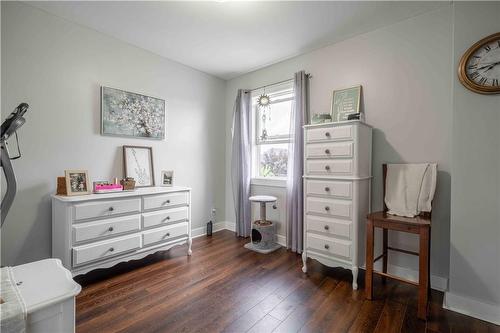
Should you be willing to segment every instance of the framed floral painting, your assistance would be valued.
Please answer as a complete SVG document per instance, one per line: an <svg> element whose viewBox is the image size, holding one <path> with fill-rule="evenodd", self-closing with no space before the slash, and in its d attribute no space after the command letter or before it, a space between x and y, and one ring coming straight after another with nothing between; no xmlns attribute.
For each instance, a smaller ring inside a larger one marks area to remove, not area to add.
<svg viewBox="0 0 500 333"><path fill-rule="evenodd" d="M126 137L145 138L161 140L165 139L166 116L165 115L165 100L158 98L130 92L118 89L102 86L101 89L101 134L105 135Z"/></svg>

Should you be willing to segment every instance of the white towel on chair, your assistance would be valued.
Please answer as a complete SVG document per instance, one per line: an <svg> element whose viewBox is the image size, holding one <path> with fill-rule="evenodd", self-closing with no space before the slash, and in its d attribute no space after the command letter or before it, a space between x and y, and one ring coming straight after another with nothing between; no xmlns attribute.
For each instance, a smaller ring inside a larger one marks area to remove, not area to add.
<svg viewBox="0 0 500 333"><path fill-rule="evenodd" d="M435 190L437 174L437 164L425 163L421 164L387 164L386 188L385 201L389 214L409 217L413 217L423 212L430 212L432 208L431 205Z"/></svg>

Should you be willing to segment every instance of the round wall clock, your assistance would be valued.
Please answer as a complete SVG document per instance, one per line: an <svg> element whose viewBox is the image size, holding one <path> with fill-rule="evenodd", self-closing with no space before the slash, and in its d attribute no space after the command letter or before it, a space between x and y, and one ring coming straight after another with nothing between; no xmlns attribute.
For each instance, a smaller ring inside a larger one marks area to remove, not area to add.
<svg viewBox="0 0 500 333"><path fill-rule="evenodd" d="M475 92L482 94L500 94L500 33L496 33L478 41L465 52L460 61L458 69L458 75L461 82L465 87Z"/></svg>

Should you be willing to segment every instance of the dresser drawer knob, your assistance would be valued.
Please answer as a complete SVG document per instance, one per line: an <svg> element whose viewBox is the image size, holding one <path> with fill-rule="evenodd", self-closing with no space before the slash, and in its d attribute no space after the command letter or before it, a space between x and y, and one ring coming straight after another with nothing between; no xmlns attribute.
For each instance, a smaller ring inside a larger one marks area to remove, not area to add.
<svg viewBox="0 0 500 333"><path fill-rule="evenodd" d="M277 205L275 203L272 207L273 209L277 209Z"/></svg>
<svg viewBox="0 0 500 333"><path fill-rule="evenodd" d="M329 230L329 226L327 225L325 225L324 228L325 230Z"/></svg>
<svg viewBox="0 0 500 333"><path fill-rule="evenodd" d="M330 166L328 165L326 165L325 168L325 170L329 171L330 170Z"/></svg>
<svg viewBox="0 0 500 333"><path fill-rule="evenodd" d="M170 204L170 200L166 200L163 204L163 205Z"/></svg>
<svg viewBox="0 0 500 333"><path fill-rule="evenodd" d="M111 225L108 229L109 233L110 232L114 231L114 229Z"/></svg>
<svg viewBox="0 0 500 333"><path fill-rule="evenodd" d="M325 136L328 137L330 137L330 133L329 132L325 132Z"/></svg>
<svg viewBox="0 0 500 333"><path fill-rule="evenodd" d="M110 249L109 247L109 252L113 252L114 250L114 249L112 246Z"/></svg>
<svg viewBox="0 0 500 333"><path fill-rule="evenodd" d="M170 216L166 216L168 217L165 217L165 220L170 220Z"/></svg>
<svg viewBox="0 0 500 333"><path fill-rule="evenodd" d="M324 210L325 208L325 211L329 211L330 209L330 207L329 206L325 206Z"/></svg>
<svg viewBox="0 0 500 333"><path fill-rule="evenodd" d="M328 250L329 249L329 245L327 243L326 245L325 243L324 248Z"/></svg>
<svg viewBox="0 0 500 333"><path fill-rule="evenodd" d="M170 235L170 233L166 233L163 237L164 238L171 236Z"/></svg>
<svg viewBox="0 0 500 333"><path fill-rule="evenodd" d="M324 189L326 192L330 192L330 188L329 187L325 187Z"/></svg>
<svg viewBox="0 0 500 333"><path fill-rule="evenodd" d="M330 154L330 150L328 149L326 149L325 152L325 154Z"/></svg>
<svg viewBox="0 0 500 333"><path fill-rule="evenodd" d="M114 208L112 206L107 209L111 212L114 211Z"/></svg>

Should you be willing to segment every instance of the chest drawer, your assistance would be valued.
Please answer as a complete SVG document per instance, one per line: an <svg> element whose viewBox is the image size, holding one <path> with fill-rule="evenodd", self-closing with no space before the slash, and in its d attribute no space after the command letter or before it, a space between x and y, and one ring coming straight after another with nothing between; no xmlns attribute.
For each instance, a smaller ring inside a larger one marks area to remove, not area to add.
<svg viewBox="0 0 500 333"><path fill-rule="evenodd" d="M170 224L175 222L184 221L188 219L188 207L177 207L179 208L174 208L157 211L143 214L143 228L149 228L154 226L158 226L164 224Z"/></svg>
<svg viewBox="0 0 500 333"><path fill-rule="evenodd" d="M347 157L353 157L353 147L354 143L351 141L346 141L342 142L337 142L315 143L311 143L306 145L306 158L317 158L340 157L342 158Z"/></svg>
<svg viewBox="0 0 500 333"><path fill-rule="evenodd" d="M143 232L143 242L144 246L145 246L161 242L165 242L171 239L182 236L188 236L188 222L183 222L177 224L155 229L148 231Z"/></svg>
<svg viewBox="0 0 500 333"><path fill-rule="evenodd" d="M332 140L345 140L353 138L353 125L347 125L345 126L331 127L313 128L307 129L307 142L329 141Z"/></svg>
<svg viewBox="0 0 500 333"><path fill-rule="evenodd" d="M347 239L351 239L352 225L351 221L332 218L323 217L310 215L306 215L306 228L308 232L310 231L320 233L331 236L342 237Z"/></svg>
<svg viewBox="0 0 500 333"><path fill-rule="evenodd" d="M73 242L79 242L97 239L128 232L137 231L141 229L141 215L136 215L120 217L102 220L95 222L81 223L73 225Z"/></svg>
<svg viewBox="0 0 500 333"><path fill-rule="evenodd" d="M75 220L79 220L92 218L96 218L110 216L128 213L139 213L141 210L141 198L133 198L129 199L112 200L91 202L78 204L74 205L74 216Z"/></svg>
<svg viewBox="0 0 500 333"><path fill-rule="evenodd" d="M353 161L350 159L344 159L334 160L331 159L327 160L306 160L306 174L315 175L348 175L352 174L353 170Z"/></svg>
<svg viewBox="0 0 500 333"><path fill-rule="evenodd" d="M307 197L306 202L306 212L309 213L326 215L331 216L335 216L350 219L351 217L352 206L352 202L347 200L340 200L321 198L311 197Z"/></svg>
<svg viewBox="0 0 500 333"><path fill-rule="evenodd" d="M135 235L125 236L118 238L99 242L87 245L79 246L73 248L73 266L77 266L88 262L109 257L135 250L141 247L141 234L133 234Z"/></svg>
<svg viewBox="0 0 500 333"><path fill-rule="evenodd" d="M176 192L172 193L157 195L148 196L144 197L144 210L148 210L162 208L171 207L169 206L188 205L188 192Z"/></svg>
<svg viewBox="0 0 500 333"><path fill-rule="evenodd" d="M351 242L337 239L334 238L307 233L307 247L312 250L326 254L341 257L347 259L351 259Z"/></svg>
<svg viewBox="0 0 500 333"><path fill-rule="evenodd" d="M306 192L307 194L327 196L345 198L352 198L352 182L348 181L341 181L319 180L314 180L306 179Z"/></svg>

